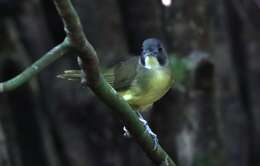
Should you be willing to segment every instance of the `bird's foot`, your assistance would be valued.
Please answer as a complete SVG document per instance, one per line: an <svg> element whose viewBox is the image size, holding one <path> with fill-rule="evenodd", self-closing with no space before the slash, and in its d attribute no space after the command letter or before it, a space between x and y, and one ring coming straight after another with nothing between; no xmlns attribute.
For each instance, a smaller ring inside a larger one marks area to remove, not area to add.
<svg viewBox="0 0 260 166"><path fill-rule="evenodd" d="M169 166L170 165L169 162L169 157L167 155L164 160L160 165L161 166Z"/></svg>
<svg viewBox="0 0 260 166"><path fill-rule="evenodd" d="M147 122L142 116L140 113L138 113L139 119L143 124L145 128L145 132L147 132L153 139L154 145L153 150L156 150L157 149L159 145L157 135L152 131Z"/></svg>
<svg viewBox="0 0 260 166"><path fill-rule="evenodd" d="M77 57L78 64L80 67L81 68L80 73L81 84L83 85L87 84L86 75L86 74L83 69L83 66L82 61L80 57Z"/></svg>
<svg viewBox="0 0 260 166"><path fill-rule="evenodd" d="M146 132L151 136L153 140L153 146L154 144L153 149L154 150L156 150L157 149L159 145L157 135L152 131L147 122L142 116L139 112L137 112L139 119L144 126L145 128L145 132ZM129 132L125 126L123 127L124 135L124 136L130 138L131 136L130 132Z"/></svg>
<svg viewBox="0 0 260 166"><path fill-rule="evenodd" d="M87 83L86 76L85 72L81 69L81 78L80 82L82 85L86 85Z"/></svg>
<svg viewBox="0 0 260 166"><path fill-rule="evenodd" d="M125 126L123 128L124 134L122 134L126 137L130 138L131 136L131 135Z"/></svg>
<svg viewBox="0 0 260 166"><path fill-rule="evenodd" d="M153 139L154 143L153 151L154 150L156 150L157 149L159 144L158 141L157 135L153 132L147 123L143 118L141 121L144 125L146 129L145 132L149 132L147 133L150 134ZM123 129L124 133L123 135L128 138L131 138L131 134L130 133L124 125Z"/></svg>

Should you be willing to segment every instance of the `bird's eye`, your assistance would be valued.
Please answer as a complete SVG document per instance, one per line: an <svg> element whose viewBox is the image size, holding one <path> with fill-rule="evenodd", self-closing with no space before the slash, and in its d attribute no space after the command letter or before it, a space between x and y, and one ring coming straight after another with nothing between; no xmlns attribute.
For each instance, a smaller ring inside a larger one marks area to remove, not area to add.
<svg viewBox="0 0 260 166"><path fill-rule="evenodd" d="M160 52L162 52L162 47L159 47L158 50Z"/></svg>
<svg viewBox="0 0 260 166"><path fill-rule="evenodd" d="M140 61L141 59L141 63L144 67L145 65L145 60L144 56L141 56Z"/></svg>
<svg viewBox="0 0 260 166"><path fill-rule="evenodd" d="M159 64L163 66L166 62L166 61L165 57L161 56L158 56L158 59L157 57Z"/></svg>

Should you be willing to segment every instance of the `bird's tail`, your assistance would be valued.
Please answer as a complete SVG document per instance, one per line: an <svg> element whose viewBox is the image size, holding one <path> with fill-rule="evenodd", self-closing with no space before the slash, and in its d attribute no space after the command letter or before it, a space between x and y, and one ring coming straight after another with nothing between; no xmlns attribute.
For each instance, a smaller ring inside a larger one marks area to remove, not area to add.
<svg viewBox="0 0 260 166"><path fill-rule="evenodd" d="M57 75L57 78L66 79L66 80L75 81L79 81L81 79L81 75L82 75L80 70L66 70L61 74Z"/></svg>

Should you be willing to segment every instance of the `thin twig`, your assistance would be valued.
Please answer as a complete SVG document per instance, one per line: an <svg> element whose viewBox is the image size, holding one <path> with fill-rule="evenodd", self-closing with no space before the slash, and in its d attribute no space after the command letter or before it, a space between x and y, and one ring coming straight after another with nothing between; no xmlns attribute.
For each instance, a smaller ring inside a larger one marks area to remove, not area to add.
<svg viewBox="0 0 260 166"><path fill-rule="evenodd" d="M0 83L0 93L13 90L27 82L34 76L36 75L50 64L58 59L64 55L69 49L69 43L67 39L67 37L63 42L52 49L44 55L38 60L29 67L24 70L24 71L13 78L7 81L3 82Z"/></svg>

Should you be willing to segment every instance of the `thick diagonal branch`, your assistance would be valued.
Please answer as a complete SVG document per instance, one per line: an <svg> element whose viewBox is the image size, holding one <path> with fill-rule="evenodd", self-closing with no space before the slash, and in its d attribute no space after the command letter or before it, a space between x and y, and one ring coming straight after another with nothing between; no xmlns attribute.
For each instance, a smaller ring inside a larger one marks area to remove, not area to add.
<svg viewBox="0 0 260 166"><path fill-rule="evenodd" d="M145 127L143 125L139 120L137 115L131 108L126 101L123 100L109 84L105 81L100 72L98 59L97 54L95 50L86 38L81 26L80 20L70 0L54 0L58 11L63 21L68 38L69 37L71 44L78 53L82 61L82 66L81 66L87 77L87 83L89 86L97 96L100 99L107 105L112 109L110 110L117 115L123 122L131 134L144 150L155 164L160 165L164 165L175 166L175 163L173 161L163 149L160 145L154 151L154 145L153 138L145 131Z"/></svg>

